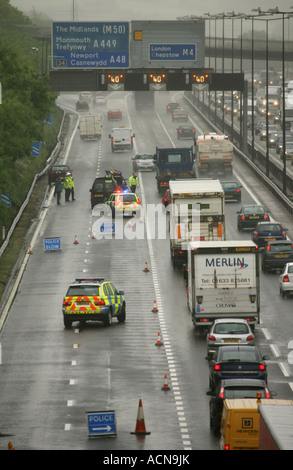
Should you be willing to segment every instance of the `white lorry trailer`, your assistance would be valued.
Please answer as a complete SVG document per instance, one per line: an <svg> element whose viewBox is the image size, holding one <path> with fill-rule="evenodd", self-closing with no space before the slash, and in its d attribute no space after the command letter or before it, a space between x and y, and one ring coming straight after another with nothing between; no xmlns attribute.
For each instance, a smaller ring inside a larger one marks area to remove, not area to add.
<svg viewBox="0 0 293 470"><path fill-rule="evenodd" d="M213 179L205 179L189 178L191 179L174 180L170 180L169 184L170 192L170 203L169 207L170 219L170 249L171 259L174 267L187 263L187 246L190 241L198 241L198 242L210 240L216 241L225 240L226 236L225 223L225 197L223 188L219 180Z"/></svg>
<svg viewBox="0 0 293 470"><path fill-rule="evenodd" d="M99 114L95 115L88 114L90 115L82 115L80 118L79 128L80 130L80 138L83 140L96 140L100 137L101 137L102 130L102 126L101 117Z"/></svg>
<svg viewBox="0 0 293 470"><path fill-rule="evenodd" d="M258 247L251 241L211 241L198 243L190 242L188 246L188 271L187 275L188 281L187 290L188 306L192 316L193 324L200 327L209 327L216 318L245 318L253 328L260 320L260 303L259 260Z"/></svg>
<svg viewBox="0 0 293 470"><path fill-rule="evenodd" d="M215 172L232 173L233 169L233 144L226 135L214 132L208 132L198 137L195 142L195 154L199 176L208 172Z"/></svg>

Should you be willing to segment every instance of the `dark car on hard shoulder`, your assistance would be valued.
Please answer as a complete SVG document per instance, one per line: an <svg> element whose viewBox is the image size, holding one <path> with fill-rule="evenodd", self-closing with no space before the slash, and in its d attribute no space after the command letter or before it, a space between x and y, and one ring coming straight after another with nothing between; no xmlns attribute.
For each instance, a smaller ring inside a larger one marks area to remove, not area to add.
<svg viewBox="0 0 293 470"><path fill-rule="evenodd" d="M68 173L72 173L69 167L70 166L59 164L61 165L56 164L51 166L48 172L48 184L50 185L55 182L58 177L62 179L64 179L65 175Z"/></svg>

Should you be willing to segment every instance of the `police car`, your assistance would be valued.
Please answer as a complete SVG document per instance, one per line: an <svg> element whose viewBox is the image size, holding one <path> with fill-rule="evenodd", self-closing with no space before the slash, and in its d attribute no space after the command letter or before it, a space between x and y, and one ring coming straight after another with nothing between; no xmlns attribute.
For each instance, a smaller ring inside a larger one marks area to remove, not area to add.
<svg viewBox="0 0 293 470"><path fill-rule="evenodd" d="M130 216L134 216L141 213L141 203L138 197L135 193L132 193L125 189L119 189L113 193L108 199L105 203L109 207L111 211L113 216L115 215Z"/></svg>
<svg viewBox="0 0 293 470"><path fill-rule="evenodd" d="M118 322L123 323L126 317L126 306L123 291L118 291L112 283L101 278L84 278L80 279L76 279L69 287L63 301L63 305L62 309L64 322L64 327L72 327L72 322L79 321L83 322L88 321L103 321L105 326L112 325L112 318L117 318Z"/></svg>

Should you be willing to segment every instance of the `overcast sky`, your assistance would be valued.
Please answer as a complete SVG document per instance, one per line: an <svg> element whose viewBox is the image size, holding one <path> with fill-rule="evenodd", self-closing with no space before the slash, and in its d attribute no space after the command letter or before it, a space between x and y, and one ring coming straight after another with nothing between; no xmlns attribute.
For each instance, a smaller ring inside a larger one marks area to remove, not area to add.
<svg viewBox="0 0 293 470"><path fill-rule="evenodd" d="M291 11L290 6L293 6L293 0L223 0L220 2L216 0L108 0L10 0L11 5L26 13L30 12L33 8L38 12L44 13L56 21L73 21L73 10L75 21L115 21L146 20L174 20L178 17L189 15L201 16L208 12L212 14L233 12L240 13L251 14L253 8L261 7L263 11L278 6L280 11Z"/></svg>

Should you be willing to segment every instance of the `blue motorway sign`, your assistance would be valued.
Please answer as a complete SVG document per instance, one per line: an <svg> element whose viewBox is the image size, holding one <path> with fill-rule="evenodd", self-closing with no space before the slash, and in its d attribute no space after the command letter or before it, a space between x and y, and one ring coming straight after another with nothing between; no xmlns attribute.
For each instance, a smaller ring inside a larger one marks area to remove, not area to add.
<svg viewBox="0 0 293 470"><path fill-rule="evenodd" d="M149 56L150 60L155 61L155 60L162 61L185 61L189 60L194 62L197 58L196 44L149 44Z"/></svg>
<svg viewBox="0 0 293 470"><path fill-rule="evenodd" d="M59 237L56 237L52 238L45 238L44 241L44 251L54 251L61 250L61 240Z"/></svg>
<svg viewBox="0 0 293 470"><path fill-rule="evenodd" d="M35 141L32 146L32 156L40 156L40 143L39 141Z"/></svg>
<svg viewBox="0 0 293 470"><path fill-rule="evenodd" d="M125 68L129 67L129 22L52 22L52 68L90 69L105 68Z"/></svg>
<svg viewBox="0 0 293 470"><path fill-rule="evenodd" d="M115 411L111 410L112 411L106 411L86 412L87 418L88 432L88 436L90 437L117 436L116 424Z"/></svg>

